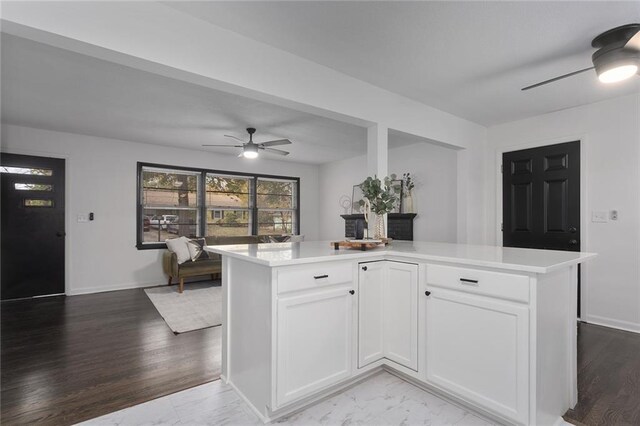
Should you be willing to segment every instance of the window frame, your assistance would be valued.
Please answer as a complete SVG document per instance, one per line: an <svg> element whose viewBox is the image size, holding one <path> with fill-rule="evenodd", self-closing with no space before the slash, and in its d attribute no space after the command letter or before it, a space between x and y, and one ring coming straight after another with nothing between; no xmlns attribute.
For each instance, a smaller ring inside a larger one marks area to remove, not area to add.
<svg viewBox="0 0 640 426"><path fill-rule="evenodd" d="M257 197L257 182L259 178L291 181L296 183L296 195L297 203L294 213L296 218L292 235L300 235L300 208L301 204L300 187L300 177L276 175L209 169L142 162L137 162L136 197L136 248L139 250L166 249L166 242L144 242L142 220L144 208L142 204L143 198L142 183L142 172L145 167L152 168L181 171L195 172L200 174L198 189L198 204L196 208L202 218L198 226L198 234L205 239L207 217L206 192L206 174L214 174L243 177L254 180L251 190L251 196L255 200L253 205L248 210L251 216L252 223L251 236L258 236L258 216Z"/></svg>

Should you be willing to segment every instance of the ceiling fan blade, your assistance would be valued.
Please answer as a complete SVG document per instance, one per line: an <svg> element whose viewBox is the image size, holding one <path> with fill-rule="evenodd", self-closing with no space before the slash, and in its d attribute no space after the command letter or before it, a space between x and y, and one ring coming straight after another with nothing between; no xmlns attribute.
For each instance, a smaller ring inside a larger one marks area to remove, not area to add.
<svg viewBox="0 0 640 426"><path fill-rule="evenodd" d="M544 85L569 77L588 71L593 69L596 67L591 67L580 70L560 76L547 80L522 88L521 90L524 91L528 90Z"/></svg>
<svg viewBox="0 0 640 426"><path fill-rule="evenodd" d="M241 148L244 146L242 145L234 145L216 144L204 144L201 146L212 147L222 147L237 148Z"/></svg>
<svg viewBox="0 0 640 426"><path fill-rule="evenodd" d="M226 134L223 136L230 138L231 138L243 143L243 144L246 143L246 142L240 139L239 138L232 135L226 135Z"/></svg>
<svg viewBox="0 0 640 426"><path fill-rule="evenodd" d="M625 49L632 49L638 51L640 51L640 29L624 46Z"/></svg>
<svg viewBox="0 0 640 426"><path fill-rule="evenodd" d="M286 139L279 139L281 140L276 140L259 143L259 145L267 147L273 146L277 146L282 145L292 144L292 142L290 140Z"/></svg>
<svg viewBox="0 0 640 426"><path fill-rule="evenodd" d="M271 148L260 147L260 149L264 150L268 152L284 156L289 155L289 152L277 149Z"/></svg>

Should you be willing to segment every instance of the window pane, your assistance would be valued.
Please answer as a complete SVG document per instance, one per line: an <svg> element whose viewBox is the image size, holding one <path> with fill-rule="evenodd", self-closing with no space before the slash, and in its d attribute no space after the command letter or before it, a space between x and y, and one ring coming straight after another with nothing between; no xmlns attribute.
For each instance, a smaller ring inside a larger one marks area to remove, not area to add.
<svg viewBox="0 0 640 426"><path fill-rule="evenodd" d="M259 228L258 235L280 235L284 234L288 235L293 234L295 229L294 222L295 218L294 211L289 210L285 211L268 211L262 210L258 212Z"/></svg>
<svg viewBox="0 0 640 426"><path fill-rule="evenodd" d="M251 178L246 178L207 174L206 177L206 205L212 207L237 208L249 208L251 205L250 200Z"/></svg>
<svg viewBox="0 0 640 426"><path fill-rule="evenodd" d="M27 207L53 207L53 200L49 199L24 199L24 206Z"/></svg>
<svg viewBox="0 0 640 426"><path fill-rule="evenodd" d="M25 183L15 183L13 187L17 190L36 191L52 191L53 189L53 185L47 184Z"/></svg>
<svg viewBox="0 0 640 426"><path fill-rule="evenodd" d="M295 196L296 192L296 182L279 180L273 180L259 179L257 185L257 204L258 208L285 209L296 209L296 204Z"/></svg>
<svg viewBox="0 0 640 426"><path fill-rule="evenodd" d="M242 236L251 235L251 210L234 210L212 209L207 209L207 217L206 236Z"/></svg>
<svg viewBox="0 0 640 426"><path fill-rule="evenodd" d="M25 168L19 167L12 167L0 166L0 173L18 174L31 175L48 176L52 176L53 172L52 170L48 169Z"/></svg>
<svg viewBox="0 0 640 426"><path fill-rule="evenodd" d="M197 209L182 210L168 209L148 209L144 208L142 220L143 236L143 242L163 242L167 239L176 238L182 236L193 238L198 236L199 222L199 214Z"/></svg>
<svg viewBox="0 0 640 426"><path fill-rule="evenodd" d="M142 200L144 206L149 207L196 207L198 204L198 185L199 173L195 172L176 171L174 170L148 169L144 168L142 174Z"/></svg>

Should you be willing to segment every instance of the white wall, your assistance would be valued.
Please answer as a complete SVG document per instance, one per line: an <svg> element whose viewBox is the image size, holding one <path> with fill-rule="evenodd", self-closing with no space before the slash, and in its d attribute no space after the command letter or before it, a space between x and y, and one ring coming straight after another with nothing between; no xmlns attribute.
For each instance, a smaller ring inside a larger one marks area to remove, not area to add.
<svg viewBox="0 0 640 426"><path fill-rule="evenodd" d="M495 244L497 232L496 182L497 178L497 150L514 147L511 151L530 144L566 142L579 139L583 141L581 156L586 156L583 162L585 178L581 181L586 185L586 198L582 199L587 215L582 237L582 251L597 252L600 256L584 266L583 283L583 305L587 313L583 317L586 321L640 332L640 94L627 96L543 115L519 121L488 128L488 149L485 156L486 168L484 183L471 182L478 192L484 190L487 208L485 225L488 244ZM614 210L619 210L619 220L606 223L591 223L590 218L592 210Z"/></svg>
<svg viewBox="0 0 640 426"><path fill-rule="evenodd" d="M318 239L318 209L319 203L318 166L262 159L253 162L232 156L109 139L8 125L2 125L2 152L8 152L66 158L67 274L67 295L161 284L165 282L160 261L162 250L136 250L136 165L137 161L191 167L292 176L301 177L301 232L309 239ZM76 223L77 214L87 214L95 212L95 222Z"/></svg>
<svg viewBox="0 0 640 426"><path fill-rule="evenodd" d="M404 172L410 172L416 178L416 187L414 191L414 209L418 214L414 223L414 239L426 241L457 242L457 151L425 142L389 150L389 175L394 173L400 177ZM352 187L365 179L367 175L367 156L360 156L326 164L320 166L320 192L321 196L320 233L323 239L333 239L344 237L344 221L339 215L345 213L338 203L341 195L352 196Z"/></svg>

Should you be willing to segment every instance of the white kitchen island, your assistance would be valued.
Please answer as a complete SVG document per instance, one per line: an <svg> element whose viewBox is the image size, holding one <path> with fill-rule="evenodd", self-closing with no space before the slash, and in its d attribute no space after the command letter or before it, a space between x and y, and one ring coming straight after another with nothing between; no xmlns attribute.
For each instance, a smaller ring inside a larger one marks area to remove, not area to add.
<svg viewBox="0 0 640 426"><path fill-rule="evenodd" d="M305 407L384 368L417 385L477 411L492 420L510 424L550 425L561 422L561 415L577 403L576 339L577 265L595 256L588 253L564 252L424 242L393 242L391 246L365 251L335 249L327 242L209 246L205 249L223 256L223 336L222 377L241 395L263 421L269 421Z"/></svg>

